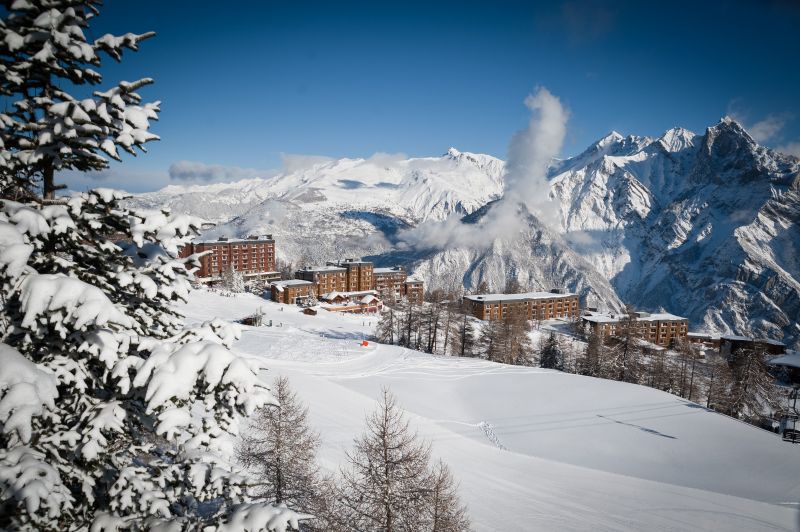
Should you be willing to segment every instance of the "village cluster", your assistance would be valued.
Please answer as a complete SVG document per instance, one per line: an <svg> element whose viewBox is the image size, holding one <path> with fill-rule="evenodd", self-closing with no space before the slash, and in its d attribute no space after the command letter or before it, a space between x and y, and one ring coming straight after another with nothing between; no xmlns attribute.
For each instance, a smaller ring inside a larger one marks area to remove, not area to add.
<svg viewBox="0 0 800 532"><path fill-rule="evenodd" d="M275 241L271 234L237 239L221 237L216 240L201 241L190 244L181 250L182 257L206 252L200 259L200 267L195 276L198 281L205 284L221 283L228 271L238 272L245 280L258 281L268 289L270 298L275 302L305 306L316 304L327 311L354 313L372 313L380 311L385 302L395 303L403 299L419 305L423 302L424 282L408 275L402 266L376 268L372 262L349 258L316 266L306 266L294 272L294 279L281 279L282 274L276 269Z"/></svg>
<svg viewBox="0 0 800 532"><path fill-rule="evenodd" d="M294 279L282 279L276 265L276 244L272 235L253 235L242 239L220 237L215 240L202 240L189 244L181 250L181 256L205 253L200 259L200 269L194 274L198 282L211 285L222 282L227 271L238 272L245 280L261 282L272 301L303 306L315 305L330 312L378 313L386 303L392 304L405 300L413 304L423 304L425 282L408 274L403 266L377 267L371 262L350 258L315 266L304 266L293 273ZM620 334L624 328L632 328L633 335L655 347L669 348L679 340L723 353L745 346L758 348L772 355L786 354L784 343L773 340L689 332L687 318L667 313L634 312L630 314L599 311L592 307L581 307L579 296L556 287L548 292L505 293L467 295L463 297L464 309L471 315L483 321L502 320L515 314L534 321L559 320L578 321L599 338L611 338Z"/></svg>

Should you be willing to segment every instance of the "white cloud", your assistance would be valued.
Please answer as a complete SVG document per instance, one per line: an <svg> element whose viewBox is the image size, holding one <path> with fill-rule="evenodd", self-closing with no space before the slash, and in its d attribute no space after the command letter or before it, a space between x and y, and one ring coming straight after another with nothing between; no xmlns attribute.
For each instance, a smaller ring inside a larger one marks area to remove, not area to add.
<svg viewBox="0 0 800 532"><path fill-rule="evenodd" d="M322 164L333 161L334 159L326 156L312 155L288 154L283 153L281 157L283 165L283 172L290 173L309 169L316 165Z"/></svg>
<svg viewBox="0 0 800 532"><path fill-rule="evenodd" d="M774 149L777 151L785 154L792 155L796 157L800 158L800 141L796 142L792 142L778 146Z"/></svg>
<svg viewBox="0 0 800 532"><path fill-rule="evenodd" d="M216 182L234 181L260 177L267 177L275 172L260 170L252 168L244 168L236 166L226 166L215 164L209 164L193 161L180 160L171 164L169 168L169 177L174 180L189 181Z"/></svg>
<svg viewBox="0 0 800 532"><path fill-rule="evenodd" d="M744 127L755 141L762 144L771 140L775 140L792 117L789 113L771 113L762 119L754 122L750 122L749 113L743 110L741 100L736 99L729 102L727 114Z"/></svg>
<svg viewBox="0 0 800 532"><path fill-rule="evenodd" d="M369 163L382 167L391 166L401 161L408 159L407 155L403 153L391 153L377 152L365 160Z"/></svg>
<svg viewBox="0 0 800 532"><path fill-rule="evenodd" d="M133 168L119 167L112 166L111 168L97 172L66 171L58 173L55 182L66 184L70 190L80 192L100 187L112 188L132 192L143 192L155 190L161 188L169 183L169 177L166 171L138 170Z"/></svg>
<svg viewBox="0 0 800 532"><path fill-rule="evenodd" d="M771 114L763 119L745 127L756 142L763 143L773 139L782 131L786 124L788 117L785 115L779 115Z"/></svg>
<svg viewBox="0 0 800 532"><path fill-rule="evenodd" d="M516 133L510 142L505 177L506 188L502 198L491 205L487 213L478 224L464 224L456 214L444 221L424 223L399 235L403 247L422 249L440 249L446 247L465 247L480 249L491 245L495 239L510 237L526 228L524 210L531 212L544 224L556 230L560 225L560 212L556 203L551 201L549 195L550 187L546 177L547 167L551 160L559 154L565 137L568 112L557 97L544 88L540 88L525 99L525 104L531 112L531 117L527 128Z"/></svg>

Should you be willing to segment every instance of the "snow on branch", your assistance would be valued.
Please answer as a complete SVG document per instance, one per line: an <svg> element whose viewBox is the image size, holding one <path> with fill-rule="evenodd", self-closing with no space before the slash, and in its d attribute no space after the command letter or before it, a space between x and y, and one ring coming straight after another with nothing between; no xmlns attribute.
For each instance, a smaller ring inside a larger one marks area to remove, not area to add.
<svg viewBox="0 0 800 532"><path fill-rule="evenodd" d="M0 400L0 427L4 435L9 438L12 446L17 440L26 444L30 442L32 431L32 417L44 415L45 409L55 410L55 399L59 396L55 380L51 374L46 373L12 347L3 343L0 343Z"/></svg>

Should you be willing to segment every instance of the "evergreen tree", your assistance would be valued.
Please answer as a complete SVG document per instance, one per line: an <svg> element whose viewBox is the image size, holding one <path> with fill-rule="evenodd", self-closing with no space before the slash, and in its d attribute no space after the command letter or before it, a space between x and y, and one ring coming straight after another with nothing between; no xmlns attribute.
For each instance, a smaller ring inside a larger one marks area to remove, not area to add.
<svg viewBox="0 0 800 532"><path fill-rule="evenodd" d="M564 353L554 332L551 331L541 348L540 355L540 364L541 368L554 369L561 371L564 371Z"/></svg>
<svg viewBox="0 0 800 532"><path fill-rule="evenodd" d="M10 99L10 104L0 116L2 123L2 160L0 166L0 185L3 191L31 190L41 183L44 199L54 199L56 190L64 186L54 184L55 172L69 169L81 171L100 170L108 168L108 157L120 160L118 148L135 155L137 147L144 152L144 143L159 138L149 131L149 120L156 120L160 102L142 104L137 90L154 82L149 77L132 82L123 81L106 91L96 91L89 97L79 99L66 92L66 88L84 85L96 86L102 82L102 75L95 69L101 65L101 52L117 61L121 60L124 49L136 51L140 42L153 36L153 32L115 36L106 34L92 42L87 41L84 33L101 4L100 0L48 0L39 2L7 1L5 17L0 28L0 55L3 59L3 70L0 79L0 94Z"/></svg>
<svg viewBox="0 0 800 532"><path fill-rule="evenodd" d="M505 331L502 320L489 320L482 323L478 342L479 349L482 357L488 360L496 362L503 362L503 346L502 339Z"/></svg>
<svg viewBox="0 0 800 532"><path fill-rule="evenodd" d="M241 272L235 270L232 265L222 273L222 286L227 290L233 293L243 293L245 290L245 285L244 278Z"/></svg>
<svg viewBox="0 0 800 532"><path fill-rule="evenodd" d="M588 376L599 377L605 372L604 368L605 356L605 345L602 337L592 329L587 339L587 344L582 356L578 359L577 366L577 370L579 374Z"/></svg>
<svg viewBox="0 0 800 532"><path fill-rule="evenodd" d="M281 507L248 501L238 476L232 473L220 455L220 435L236 432L236 419L273 400L267 389L260 384L257 365L239 358L228 349L238 329L218 319L186 330L171 305L188 295L187 264L197 266L196 258L176 259L178 247L196 234L199 220L163 212L129 211L119 205L121 194L102 189L56 201L55 171L69 169L84 171L105 169L108 157L119 159L118 147L131 153L157 137L149 132L149 120L157 118L158 103L142 105L137 90L153 81L126 82L79 100L66 92L68 86L101 83L99 51L119 60L124 48L136 50L139 42L153 35L103 36L89 44L83 34L100 3L93 0L8 1L0 28L0 91L10 102L0 119L0 293L4 307L0 323L0 487L0 528L49 530L195 528L222 524L243 529L245 520L270 529L295 526L303 516ZM34 195L40 185L43 198Z"/></svg>
<svg viewBox="0 0 800 532"><path fill-rule="evenodd" d="M476 351L475 328L472 319L465 310L462 302L462 308L457 315L458 319L456 326L454 330L454 335L452 345L452 352L454 356L469 357L476 356Z"/></svg>

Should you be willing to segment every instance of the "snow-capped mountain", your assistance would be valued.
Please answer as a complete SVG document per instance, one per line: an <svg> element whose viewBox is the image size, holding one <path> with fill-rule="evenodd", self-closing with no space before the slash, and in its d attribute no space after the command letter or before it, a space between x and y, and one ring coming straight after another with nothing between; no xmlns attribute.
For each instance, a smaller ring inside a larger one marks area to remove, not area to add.
<svg viewBox="0 0 800 532"><path fill-rule="evenodd" d="M379 154L368 159L343 159L312 162L270 178L204 186L170 186L156 192L138 195L132 201L134 205L150 208L164 206L175 212L190 213L219 223L218 227L207 232L204 238L214 238L222 235L273 234L280 243L276 251L280 259L299 265L319 263L345 256L361 256L381 254L392 249L392 237L398 230L428 220L441 220L451 215L469 214L502 194L503 161L490 156L461 152L451 147L442 157L410 158Z"/></svg>
<svg viewBox="0 0 800 532"><path fill-rule="evenodd" d="M554 165L551 176L552 195L560 202L565 238L610 281L625 302L648 309L664 308L688 316L694 326L714 331L782 338L796 344L800 338L800 243L799 160L759 146L739 124L727 117L700 136L679 128L668 131L660 139L609 134L579 155Z"/></svg>
<svg viewBox="0 0 800 532"><path fill-rule="evenodd" d="M663 309L689 317L693 329L782 338L795 347L800 345L800 161L759 146L739 124L727 117L700 136L678 127L657 138L608 134L578 155L551 164L549 193L561 209L560 227L547 227L530 215L515 235L502 235L477 249L457 244L416 249L397 245L405 230L427 222L462 216L467 224L479 222L487 211L486 205L502 196L504 163L494 157L450 150L441 157L407 159L391 156L317 162L273 177L222 185L170 187L134 198L134 204L150 207L163 206L222 222L205 237L270 233L277 237L279 257L300 266L346 256L367 256L381 265L403 263L436 288L460 284L472 289L485 280L492 290L501 290L509 276L534 289L563 286L588 296L590 301L616 309L623 301L645 310Z"/></svg>
<svg viewBox="0 0 800 532"><path fill-rule="evenodd" d="M364 211L369 212L384 211L411 223L432 219L442 219L454 213L468 214L502 194L503 161L487 155L466 153L451 148L442 157L408 158L380 154L367 159L342 159L314 162L282 173L268 179L252 179L225 184L170 186L155 192L138 195L133 201L135 205L168 207L174 212L192 213L212 221L226 222L267 200L306 210ZM256 223L259 216L272 216L256 211L248 215L249 223Z"/></svg>

